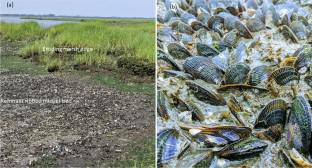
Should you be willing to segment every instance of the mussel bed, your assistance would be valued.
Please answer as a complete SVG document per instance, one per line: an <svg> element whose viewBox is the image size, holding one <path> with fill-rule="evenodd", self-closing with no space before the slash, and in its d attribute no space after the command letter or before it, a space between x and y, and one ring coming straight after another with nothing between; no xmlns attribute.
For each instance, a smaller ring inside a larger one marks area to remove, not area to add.
<svg viewBox="0 0 312 168"><path fill-rule="evenodd" d="M311 111L312 99L312 2L308 0L297 1L281 0L157 0L157 7L157 110L157 167L164 167L258 167L312 167L312 115Z"/></svg>

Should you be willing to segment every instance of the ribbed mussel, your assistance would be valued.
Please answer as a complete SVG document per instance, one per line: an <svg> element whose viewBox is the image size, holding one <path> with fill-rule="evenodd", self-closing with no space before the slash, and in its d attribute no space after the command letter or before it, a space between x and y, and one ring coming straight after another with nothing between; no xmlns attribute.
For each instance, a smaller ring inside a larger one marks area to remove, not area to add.
<svg viewBox="0 0 312 168"><path fill-rule="evenodd" d="M277 84L282 85L284 85L294 80L299 80L299 75L296 70L295 68L291 67L284 67L280 68L271 73L270 77L269 75L269 80L274 80Z"/></svg>
<svg viewBox="0 0 312 168"><path fill-rule="evenodd" d="M251 129L247 127L229 126L221 125L223 126L205 125L198 126L196 125L189 125L180 123L179 126L183 129L188 131L192 135L196 142L202 144L206 147L217 147L224 146L248 137L251 135Z"/></svg>
<svg viewBox="0 0 312 168"><path fill-rule="evenodd" d="M257 129L262 128L266 129L266 130L256 133L259 138L267 139L272 141L275 142L279 140L283 131L285 123L286 123L287 110L288 106L286 102L282 99L277 99L270 102L263 108L258 117L255 123L254 128Z"/></svg>
<svg viewBox="0 0 312 168"><path fill-rule="evenodd" d="M172 129L165 129L167 130L160 131L157 135L157 150L158 148L157 155L157 165L159 166L164 163L165 163L174 158L178 156L179 152L179 148L178 147L180 143L179 139L178 138L178 133L176 130Z"/></svg>
<svg viewBox="0 0 312 168"><path fill-rule="evenodd" d="M300 152L307 154L312 151L311 150L311 118L311 109L310 105L307 100L304 96L298 96L293 100L290 113L288 129L289 129L288 135L288 139L291 146L298 150Z"/></svg>
<svg viewBox="0 0 312 168"><path fill-rule="evenodd" d="M222 79L222 74L221 70L216 67L208 58L200 56L195 56L188 58L183 65L184 70L188 73L192 75L196 78L202 79L203 80L207 82L218 84L221 83Z"/></svg>
<svg viewBox="0 0 312 168"><path fill-rule="evenodd" d="M223 158L226 158L232 160L236 160L240 159L249 158L253 156L256 156L263 152L268 145L267 143L263 141L253 137L252 137L239 141L235 142L231 144L230 144L219 152L218 155Z"/></svg>
<svg viewBox="0 0 312 168"><path fill-rule="evenodd" d="M206 102L212 105L218 106L222 106L226 105L225 99L212 88L207 85L204 81L196 80L189 80L185 82L187 83L186 84L197 98L202 101Z"/></svg>

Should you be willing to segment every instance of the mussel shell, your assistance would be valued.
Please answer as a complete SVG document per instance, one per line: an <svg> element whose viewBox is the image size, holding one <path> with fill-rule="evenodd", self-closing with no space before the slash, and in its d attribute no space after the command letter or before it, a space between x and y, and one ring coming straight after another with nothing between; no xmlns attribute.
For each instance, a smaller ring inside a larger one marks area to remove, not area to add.
<svg viewBox="0 0 312 168"><path fill-rule="evenodd" d="M212 29L217 32L218 32L220 36L223 36L223 31L221 29L222 24L223 26L224 21L225 20L221 17L217 15L215 15L211 17L208 21L208 28Z"/></svg>
<svg viewBox="0 0 312 168"><path fill-rule="evenodd" d="M179 149L178 148L179 143L180 143L178 139L178 134L176 130L172 129L161 130L157 135L157 165L160 166L164 163L165 163L178 156Z"/></svg>
<svg viewBox="0 0 312 168"><path fill-rule="evenodd" d="M228 128L222 128L222 126L220 126L215 132L207 133L209 134L201 133L195 136L197 142L202 143L207 147L218 147L227 145L234 142L239 141L249 136L249 130L244 128L247 128L245 127L232 127L235 129L231 130ZM241 132L245 132L245 133L243 133ZM246 132L248 133L246 134L245 134Z"/></svg>
<svg viewBox="0 0 312 168"><path fill-rule="evenodd" d="M230 66L225 72L224 77L224 84L241 84L245 82L247 78L247 76L250 70L250 68L247 64L241 63Z"/></svg>
<svg viewBox="0 0 312 168"><path fill-rule="evenodd" d="M196 31L197 31L202 28L206 29L207 31L208 29L207 25L206 27L202 22L195 20L197 21L193 21L191 24L192 29Z"/></svg>
<svg viewBox="0 0 312 168"><path fill-rule="evenodd" d="M233 65L234 64L241 63L239 62L244 62L247 56L247 48L246 44L242 41L240 41L237 45L237 46L233 54L230 55L229 64Z"/></svg>
<svg viewBox="0 0 312 168"><path fill-rule="evenodd" d="M200 21L205 24L209 22L208 21L211 16L211 14L207 12L200 12L197 17L197 20Z"/></svg>
<svg viewBox="0 0 312 168"><path fill-rule="evenodd" d="M231 95L227 103L228 107L229 108L232 115L237 119L240 124L240 125L245 126L245 124L239 115L238 112L242 112L244 111L242 107L237 100L233 95Z"/></svg>
<svg viewBox="0 0 312 168"><path fill-rule="evenodd" d="M289 120L290 120L289 127L289 140L291 146L292 146L302 153L307 154L309 152L311 145L311 108L309 103L307 99L303 96L297 96L294 100L292 104Z"/></svg>
<svg viewBox="0 0 312 168"><path fill-rule="evenodd" d="M196 20L196 17L192 14L188 12L184 12L184 10L180 16L181 19L184 23L189 24L191 20Z"/></svg>
<svg viewBox="0 0 312 168"><path fill-rule="evenodd" d="M255 18L248 19L246 23L246 25L251 32L257 32L261 30L265 29L265 24L262 22L260 18L255 17Z"/></svg>
<svg viewBox="0 0 312 168"><path fill-rule="evenodd" d="M270 80L274 79L276 83L280 85L284 85L293 80L299 80L299 75L293 67L286 66L278 69L272 72L270 76L269 75L269 80Z"/></svg>
<svg viewBox="0 0 312 168"><path fill-rule="evenodd" d="M208 26L211 30L212 28L213 30L214 24L223 24L224 23L224 19L221 17L217 15L215 15L211 17L208 21Z"/></svg>
<svg viewBox="0 0 312 168"><path fill-rule="evenodd" d="M170 43L167 47L169 54L173 57L177 59L186 59L186 58L191 56L191 53L184 47L177 43Z"/></svg>
<svg viewBox="0 0 312 168"><path fill-rule="evenodd" d="M192 0L191 3L192 1L192 5L195 10L199 10L200 9L204 10L208 13L210 10L208 7L208 5L206 1L204 0Z"/></svg>
<svg viewBox="0 0 312 168"><path fill-rule="evenodd" d="M294 33L288 26L284 25L283 24L280 28L281 31L283 35L286 39L291 39L294 43L298 43L299 41L297 37Z"/></svg>
<svg viewBox="0 0 312 168"><path fill-rule="evenodd" d="M162 91L158 91L157 94L157 113L162 119L167 120L169 119L168 108L167 110L166 103L166 99L164 93Z"/></svg>
<svg viewBox="0 0 312 168"><path fill-rule="evenodd" d="M208 58L200 56L192 56L194 57L187 58L184 64L183 65L184 71L190 74L195 78L198 78L211 83L220 84L222 80L222 71L217 68Z"/></svg>
<svg viewBox="0 0 312 168"><path fill-rule="evenodd" d="M258 155L265 150L265 149L268 145L267 143L263 141L253 137L246 139L241 141L235 142L227 146L218 153L219 156L230 160L237 160L241 159L248 158Z"/></svg>
<svg viewBox="0 0 312 168"><path fill-rule="evenodd" d="M205 86L200 82L196 80L195 81L191 80L187 80L186 83L192 91L192 92L195 96L196 97L200 100L208 103L212 105L218 106L222 106L226 105L226 102L224 98L214 90L211 89L213 88L209 88Z"/></svg>
<svg viewBox="0 0 312 168"><path fill-rule="evenodd" d="M291 21L289 16L287 15L289 14L284 14L282 17L281 24L283 25L290 26Z"/></svg>
<svg viewBox="0 0 312 168"><path fill-rule="evenodd" d="M267 80L268 77L267 70L268 67L264 65L259 65L261 66L258 66L252 69L249 74L248 80L248 84L251 85L255 86L262 82L263 81Z"/></svg>
<svg viewBox="0 0 312 168"><path fill-rule="evenodd" d="M235 22L235 27L238 31L241 36L248 39L254 38L253 37L250 31L242 22L238 21Z"/></svg>
<svg viewBox="0 0 312 168"><path fill-rule="evenodd" d="M307 34L305 26L302 22L298 21L295 21L291 23L290 26L291 30L292 30L299 40L303 40L307 38Z"/></svg>
<svg viewBox="0 0 312 168"><path fill-rule="evenodd" d="M200 130L200 134L208 135L212 135L220 137L222 137L228 141L231 142L237 141L248 137L251 135L252 130L248 127L244 127L227 125L220 125L214 126L216 125L211 126L207 125L200 126L194 125L189 125L181 123L179 123L179 126L183 129L188 130L195 129Z"/></svg>
<svg viewBox="0 0 312 168"><path fill-rule="evenodd" d="M307 47L303 49L299 54L295 62L294 61L294 66L298 72L299 71L304 67L308 68L311 63L312 65L312 47Z"/></svg>
<svg viewBox="0 0 312 168"><path fill-rule="evenodd" d="M174 69L180 71L182 69L181 65L180 65L170 56L163 51L158 49L157 52L157 58L160 59L164 60L165 61L170 64L173 68Z"/></svg>
<svg viewBox="0 0 312 168"><path fill-rule="evenodd" d="M217 135L210 135L200 134L196 136L195 141L199 143L204 145L205 147L209 148L214 147L218 147L227 145L230 142L228 141L224 138Z"/></svg>
<svg viewBox="0 0 312 168"><path fill-rule="evenodd" d="M175 24L175 22L172 24L171 25L172 29L178 31L179 33L183 33L191 35L195 32L194 31L191 26L185 23L182 23L184 22L178 20L178 22L177 20Z"/></svg>
<svg viewBox="0 0 312 168"><path fill-rule="evenodd" d="M239 21L239 18L236 16L234 16L229 13L225 12L222 12L217 15L223 18L224 18L224 25L225 29L229 30L229 31L233 29L235 29L235 22Z"/></svg>
<svg viewBox="0 0 312 168"><path fill-rule="evenodd" d="M201 43L196 43L197 54L201 56L205 56L207 57L211 56L215 56L219 54L219 53L220 52L215 49L205 44Z"/></svg>
<svg viewBox="0 0 312 168"><path fill-rule="evenodd" d="M267 104L262 110L259 115L255 123L254 129L255 128L267 128L274 125L279 124L284 125L286 121L286 119L287 103L282 99L275 99Z"/></svg>
<svg viewBox="0 0 312 168"><path fill-rule="evenodd" d="M235 46L238 41L237 30L233 30L225 34L223 38L223 42L227 44L228 46L233 47Z"/></svg>
<svg viewBox="0 0 312 168"><path fill-rule="evenodd" d="M236 16L240 15L239 14L238 8L237 10L236 8L232 6L229 6L225 9L228 11L233 15Z"/></svg>

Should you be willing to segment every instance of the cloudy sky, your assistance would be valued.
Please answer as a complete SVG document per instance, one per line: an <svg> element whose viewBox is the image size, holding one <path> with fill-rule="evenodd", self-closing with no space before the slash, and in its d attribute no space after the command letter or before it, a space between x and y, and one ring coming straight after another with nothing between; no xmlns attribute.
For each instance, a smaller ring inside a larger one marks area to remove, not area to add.
<svg viewBox="0 0 312 168"><path fill-rule="evenodd" d="M118 17L155 17L155 0L0 0L1 4L0 9L0 14L35 14L39 15L50 14L62 15L73 16L94 16L109 17L113 16ZM13 8L7 8L7 3L10 3L13 2Z"/></svg>

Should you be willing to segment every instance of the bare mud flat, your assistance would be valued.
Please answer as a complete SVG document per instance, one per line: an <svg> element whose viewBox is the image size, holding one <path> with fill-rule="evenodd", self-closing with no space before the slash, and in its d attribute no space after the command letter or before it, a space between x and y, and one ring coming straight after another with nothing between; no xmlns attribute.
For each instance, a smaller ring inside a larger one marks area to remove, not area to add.
<svg viewBox="0 0 312 168"><path fill-rule="evenodd" d="M74 79L68 76L64 77L57 75L35 75L23 74L2 70L0 73L0 125L1 129L0 136L0 167L23 167L43 165L49 165L57 167L83 167L106 166L112 163L125 158L127 154L127 150L132 143L154 130L154 102L152 97L133 93L127 93L103 86L94 85L78 79ZM16 100L23 101L38 101L33 103L11 102ZM64 101L62 103L52 101Z"/></svg>

